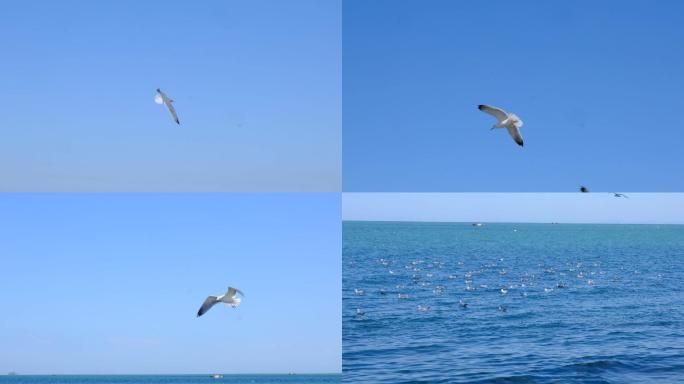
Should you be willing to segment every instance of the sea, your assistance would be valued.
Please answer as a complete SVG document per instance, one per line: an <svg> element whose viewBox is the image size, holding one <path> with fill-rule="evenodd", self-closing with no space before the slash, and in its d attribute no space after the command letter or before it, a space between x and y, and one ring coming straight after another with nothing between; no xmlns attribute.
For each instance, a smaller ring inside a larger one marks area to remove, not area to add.
<svg viewBox="0 0 684 384"><path fill-rule="evenodd" d="M222 384L328 384L341 382L341 375L333 374L315 375L311 374L281 375L270 375L265 374L257 375L242 374L238 375L225 375L221 378L216 379L209 375L43 375L37 376L16 374L12 376L0 376L0 384Z"/></svg>
<svg viewBox="0 0 684 384"><path fill-rule="evenodd" d="M527 224L503 223L475 225L471 223L385 222L344 222L343 227L343 381L351 383L684 383L684 225Z"/></svg>

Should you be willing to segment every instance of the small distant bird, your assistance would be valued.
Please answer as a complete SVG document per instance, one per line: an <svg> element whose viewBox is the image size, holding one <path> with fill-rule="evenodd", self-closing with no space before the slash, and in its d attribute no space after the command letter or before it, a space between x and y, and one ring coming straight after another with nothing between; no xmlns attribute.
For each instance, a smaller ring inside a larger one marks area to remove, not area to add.
<svg viewBox="0 0 684 384"><path fill-rule="evenodd" d="M622 193L614 193L614 197L618 197L619 199L619 197L628 198L628 196Z"/></svg>
<svg viewBox="0 0 684 384"><path fill-rule="evenodd" d="M589 191L589 189L588 188L584 186L580 186L580 192L584 193L588 193Z"/></svg>
<svg viewBox="0 0 684 384"><path fill-rule="evenodd" d="M459 300L459 306L460 308L464 308L464 309L468 307L468 303L462 300Z"/></svg>
<svg viewBox="0 0 684 384"><path fill-rule="evenodd" d="M359 316L363 316L365 315L365 311L361 310L363 309L357 308L356 311L356 315Z"/></svg>
<svg viewBox="0 0 684 384"><path fill-rule="evenodd" d="M237 295L244 296L244 294L238 289L231 287L229 287L227 291L224 295L218 296L208 296L197 313L197 317L202 316L217 303L222 302L227 304L234 308L240 305L242 299Z"/></svg>
<svg viewBox="0 0 684 384"><path fill-rule="evenodd" d="M155 99L154 99L156 103L161 105L162 104L166 105L166 106L171 114L174 121L178 124L180 124L177 114L173 105L174 100L170 99L167 95L158 88L156 91L157 91L157 95L155 95Z"/></svg>
<svg viewBox="0 0 684 384"><path fill-rule="evenodd" d="M523 146L523 139L520 132L520 129L523 125L522 120L516 115L512 113L508 113L502 109L496 107L485 105L479 105L477 109L495 117L499 121L490 129L501 128L506 128L511 136L518 145Z"/></svg>
<svg viewBox="0 0 684 384"><path fill-rule="evenodd" d="M507 312L507 307L503 305L500 305L498 308L499 311L503 312Z"/></svg>

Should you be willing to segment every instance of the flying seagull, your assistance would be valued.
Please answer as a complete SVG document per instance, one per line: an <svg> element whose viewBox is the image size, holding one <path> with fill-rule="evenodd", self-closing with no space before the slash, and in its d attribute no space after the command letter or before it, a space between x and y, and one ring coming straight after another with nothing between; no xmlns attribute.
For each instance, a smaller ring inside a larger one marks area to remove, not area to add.
<svg viewBox="0 0 684 384"><path fill-rule="evenodd" d="M486 105L479 105L478 109L495 117L499 121L490 129L501 128L506 128L511 136L518 145L523 146L523 139L520 133L520 129L523 125L523 123L518 116L512 113L509 113L499 108Z"/></svg>
<svg viewBox="0 0 684 384"><path fill-rule="evenodd" d="M197 317L201 316L214 306L217 303L222 302L227 304L234 308L240 305L242 299L237 295L244 296L244 294L238 289L231 287L229 287L227 291L224 295L218 296L210 296L206 299L197 313Z"/></svg>
<svg viewBox="0 0 684 384"><path fill-rule="evenodd" d="M171 114L174 121L178 124L180 124L177 114L173 105L174 100L170 99L167 95L158 88L154 99L157 104L165 104Z"/></svg>
<svg viewBox="0 0 684 384"><path fill-rule="evenodd" d="M589 191L589 189L588 188L584 186L580 186L580 192L584 193L588 193Z"/></svg>
<svg viewBox="0 0 684 384"><path fill-rule="evenodd" d="M628 196L622 193L614 193L614 197L619 197L617 198L621 197L628 198Z"/></svg>

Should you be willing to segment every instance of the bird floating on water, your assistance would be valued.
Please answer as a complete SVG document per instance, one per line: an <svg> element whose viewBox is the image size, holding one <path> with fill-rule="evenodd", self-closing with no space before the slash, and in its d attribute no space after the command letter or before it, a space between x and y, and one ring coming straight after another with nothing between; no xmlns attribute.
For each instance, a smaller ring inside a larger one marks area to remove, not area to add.
<svg viewBox="0 0 684 384"><path fill-rule="evenodd" d="M157 104L162 104L166 105L174 121L178 124L180 124L176 111L173 105L174 100L170 99L167 95L158 88L157 90L157 94L154 99Z"/></svg>
<svg viewBox="0 0 684 384"><path fill-rule="evenodd" d="M486 105L479 105L477 109L493 116L498 120L496 124L493 125L491 129L500 128L506 128L513 139L518 145L523 146L523 139L520 132L520 128L524 125L522 121L516 114L509 113L500 108Z"/></svg>
<svg viewBox="0 0 684 384"><path fill-rule="evenodd" d="M240 305L242 298L237 295L244 296L244 294L238 289L231 287L229 287L227 291L224 295L218 296L208 296L197 313L197 318L203 315L217 303L222 302L227 304L234 308Z"/></svg>

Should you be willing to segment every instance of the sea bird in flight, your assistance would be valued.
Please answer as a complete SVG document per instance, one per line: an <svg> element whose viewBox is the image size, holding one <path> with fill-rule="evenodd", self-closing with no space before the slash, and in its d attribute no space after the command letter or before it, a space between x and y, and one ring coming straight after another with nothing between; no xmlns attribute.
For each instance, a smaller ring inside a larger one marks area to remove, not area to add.
<svg viewBox="0 0 684 384"><path fill-rule="evenodd" d="M157 104L165 104L171 114L174 121L178 124L180 124L176 111L173 105L174 100L170 99L167 95L158 88L154 99Z"/></svg>
<svg viewBox="0 0 684 384"><path fill-rule="evenodd" d="M222 302L227 304L234 308L240 305L242 298L237 295L244 296L244 294L238 289L231 287L229 287L227 291L224 295L218 296L208 296L197 313L197 317L202 316L217 303Z"/></svg>
<svg viewBox="0 0 684 384"><path fill-rule="evenodd" d="M523 139L520 132L520 128L524 125L522 121L516 114L506 112L502 109L496 107L485 105L479 105L477 109L493 116L497 119L497 123L493 125L491 129L500 128L506 128L513 139L518 145L523 146Z"/></svg>

